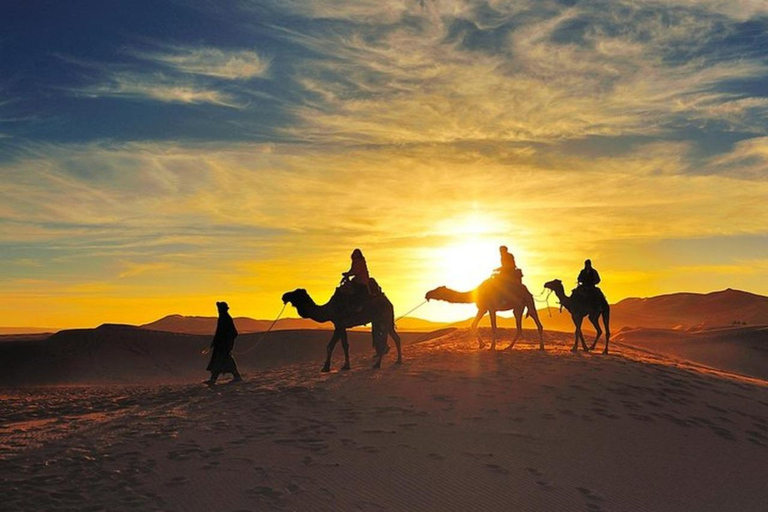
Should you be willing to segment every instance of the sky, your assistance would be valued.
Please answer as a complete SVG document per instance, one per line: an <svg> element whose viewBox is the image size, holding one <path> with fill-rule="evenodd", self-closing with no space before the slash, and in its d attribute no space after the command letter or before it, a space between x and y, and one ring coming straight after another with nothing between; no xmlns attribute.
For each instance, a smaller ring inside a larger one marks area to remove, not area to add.
<svg viewBox="0 0 768 512"><path fill-rule="evenodd" d="M609 301L683 291L707 292L731 287L768 295L768 2L761 0L549 0L163 1L30 1L0 4L0 326L91 327L105 322L146 323L171 313L216 316L216 300L228 300L233 315L273 319L282 308L282 292L305 287L319 303L328 299L357 246L400 315L420 303L426 291L440 285L471 290L498 266L498 245L508 245L535 296L551 278L573 285L585 258L592 258ZM473 306L428 303L413 314L433 320L463 319L474 314Z"/></svg>

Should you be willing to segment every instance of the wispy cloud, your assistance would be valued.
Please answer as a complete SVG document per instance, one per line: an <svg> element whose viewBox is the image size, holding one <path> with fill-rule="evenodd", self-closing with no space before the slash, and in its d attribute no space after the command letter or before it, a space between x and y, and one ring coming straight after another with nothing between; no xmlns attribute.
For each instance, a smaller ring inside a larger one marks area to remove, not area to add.
<svg viewBox="0 0 768 512"><path fill-rule="evenodd" d="M238 50L225 50L208 47L171 47L167 52L147 52L133 51L129 53L138 58L161 64L179 72L213 77L230 80L240 80L258 77L263 78L268 76L271 59L265 57L254 51Z"/></svg>
<svg viewBox="0 0 768 512"><path fill-rule="evenodd" d="M334 5L321 9L322 16L331 15L338 7L338 18L357 20L329 33L314 34L283 32L289 39L327 57L299 67L297 79L307 94L307 102L294 110L305 123L292 129L312 140L377 143L438 142L462 140L549 141L590 136L659 135L685 122L722 122L731 129L755 128L765 116L763 103L719 90L720 85L739 80L757 79L768 72L765 62L756 58L726 59L705 51L730 33L730 27L704 10L694 9L665 12L643 11L640 4L587 4L554 12L540 7L521 14L520 4L505 12L506 5L498 5L492 20L470 9L444 10L436 17L415 4L408 9L409 21L372 28L368 15L357 16L362 7L347 10ZM488 35L492 30L498 43L484 51L483 45L467 47L467 38ZM458 20L468 24L465 32L455 32ZM508 23L522 15L524 22ZM698 56L680 58L680 52ZM402 12L399 2L393 12Z"/></svg>
<svg viewBox="0 0 768 512"><path fill-rule="evenodd" d="M169 103L200 104L204 103L233 108L243 108L246 104L237 102L232 95L210 88L198 85L194 82L174 79L161 74L144 74L123 72L113 74L101 83L76 89L72 91L81 96L104 97L120 97L141 100L151 100Z"/></svg>

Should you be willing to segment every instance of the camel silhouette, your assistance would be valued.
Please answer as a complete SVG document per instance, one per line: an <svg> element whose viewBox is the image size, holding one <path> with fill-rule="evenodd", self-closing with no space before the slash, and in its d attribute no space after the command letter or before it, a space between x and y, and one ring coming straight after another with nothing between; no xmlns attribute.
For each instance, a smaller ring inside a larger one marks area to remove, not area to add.
<svg viewBox="0 0 768 512"><path fill-rule="evenodd" d="M390 334L395 342L397 349L397 364L402 364L401 340L395 328L393 305L383 293L373 298L364 305L361 311L350 312L347 296L338 287L330 300L325 305L317 305L305 289L297 289L291 292L286 292L282 297L283 303L291 303L302 318L308 318L322 323L330 321L334 324L334 331L327 347L327 358L321 371L326 372L330 371L332 354L337 342L341 340L345 358L345 363L341 370L350 370L348 335L346 329L371 323L373 342L376 352L374 368L380 368L383 356L387 351L387 338Z"/></svg>
<svg viewBox="0 0 768 512"><path fill-rule="evenodd" d="M424 297L428 300L434 299L454 303L475 303L479 309L471 327L476 332L477 326L485 314L489 313L492 329L492 337L491 350L495 350L497 329L496 315L497 311L512 310L516 321L516 336L506 350L513 348L521 333L523 313L527 307L528 316L532 317L537 326L540 344L539 349L544 350L543 337L543 327L539 319L532 295L525 286L521 284L518 292L513 297L509 296L501 280L497 278L489 278L475 289L467 292L461 292L442 286L428 292ZM479 348L483 348L485 344L478 334L478 340Z"/></svg>
<svg viewBox="0 0 768 512"><path fill-rule="evenodd" d="M609 325L610 307L604 296L600 292L598 300L591 300L580 295L574 294L567 296L562 283L558 278L545 283L544 287L554 292L562 305L570 312L575 326L573 352L578 351L578 343L580 339L584 351L589 351L594 349L602 333L599 323L600 316L602 316L605 327L605 347L602 354L607 354L609 349L610 331ZM597 333L591 348L587 348L581 328L582 322L586 315L595 328Z"/></svg>

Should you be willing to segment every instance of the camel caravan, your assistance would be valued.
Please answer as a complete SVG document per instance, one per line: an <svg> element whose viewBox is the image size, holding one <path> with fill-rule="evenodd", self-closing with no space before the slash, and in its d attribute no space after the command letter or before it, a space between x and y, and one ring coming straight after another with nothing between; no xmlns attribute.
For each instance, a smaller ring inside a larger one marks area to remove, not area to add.
<svg viewBox="0 0 768 512"><path fill-rule="evenodd" d="M301 288L284 294L282 298L284 304L290 303L302 318L308 318L320 322L333 322L334 330L327 347L327 355L322 371L331 371L331 357L337 342L341 341L345 359L343 370L350 369L347 329L371 323L372 329L372 340L375 351L374 368L380 368L383 356L389 352L388 337L392 337L396 344L397 354L396 365L402 362L401 341L396 329L393 306L376 281L369 274L366 261L360 249L355 249L351 256L351 269L343 273L341 282L328 302L322 305L316 304L307 291ZM442 286L426 293L424 301L437 300L453 303L475 303L478 311L471 328L477 337L479 348L486 346L476 328L485 314L489 314L492 330L491 351L496 349L498 311L512 311L516 322L516 335L507 349L512 349L521 335L523 316L531 317L537 326L540 350L544 350L543 327L537 312L533 295L522 282L523 273L516 265L514 257L504 245L500 249L501 265L490 278L471 291L461 292ZM561 307L570 311L575 328L573 351L577 351L580 341L584 351L593 350L603 332L599 324L601 316L605 327L605 347L602 353L608 354L610 335L609 323L610 307L603 293L596 285L601 281L597 270L592 267L590 260L586 260L585 265L578 277L578 286L567 296L559 278L548 282L543 286L557 296ZM589 319L597 333L591 347L587 347L581 328L584 317Z"/></svg>

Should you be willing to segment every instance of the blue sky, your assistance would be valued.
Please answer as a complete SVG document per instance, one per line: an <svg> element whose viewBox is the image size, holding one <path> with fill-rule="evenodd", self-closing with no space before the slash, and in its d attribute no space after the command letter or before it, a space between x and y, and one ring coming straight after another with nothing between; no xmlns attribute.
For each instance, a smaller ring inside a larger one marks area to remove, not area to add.
<svg viewBox="0 0 768 512"><path fill-rule="evenodd" d="M575 275L585 255L601 262L611 297L735 287L768 294L768 216L763 205L768 194L768 3L747 0L503 1L285 1L253 2L17 2L0 6L0 246L5 257L0 279L12 309L0 324L77 325L101 320L148 321L162 313L208 312L210 301L225 296L249 303L243 314L269 317L281 292L301 284L327 296L352 247L363 246L402 311L410 308L432 284L467 286L488 270L500 242L516 248L532 290L551 276ZM425 316L442 319L455 313L437 307ZM455 269L465 259L478 273Z"/></svg>

